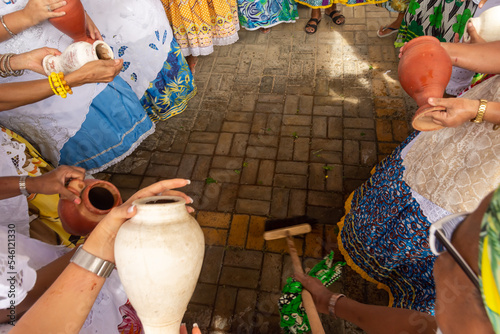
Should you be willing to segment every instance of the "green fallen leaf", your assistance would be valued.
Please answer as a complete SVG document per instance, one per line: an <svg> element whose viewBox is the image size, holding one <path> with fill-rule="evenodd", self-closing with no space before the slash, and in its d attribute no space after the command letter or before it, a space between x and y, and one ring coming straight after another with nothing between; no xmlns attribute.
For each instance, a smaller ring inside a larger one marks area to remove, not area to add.
<svg viewBox="0 0 500 334"><path fill-rule="evenodd" d="M323 169L329 171L333 169L333 167L331 166L325 165L327 166L323 166Z"/></svg>
<svg viewBox="0 0 500 334"><path fill-rule="evenodd" d="M242 172L238 169L236 169L234 171L236 174L240 174Z"/></svg>
<svg viewBox="0 0 500 334"><path fill-rule="evenodd" d="M217 180L214 179L210 177L209 176L206 180L206 184L217 183L218 183Z"/></svg>
<svg viewBox="0 0 500 334"><path fill-rule="evenodd" d="M292 136L294 139L298 139L299 137L297 133L298 132L294 132L293 131Z"/></svg>
<svg viewBox="0 0 500 334"><path fill-rule="evenodd" d="M244 162L242 166L244 167L242 168L248 167L248 163L246 162Z"/></svg>

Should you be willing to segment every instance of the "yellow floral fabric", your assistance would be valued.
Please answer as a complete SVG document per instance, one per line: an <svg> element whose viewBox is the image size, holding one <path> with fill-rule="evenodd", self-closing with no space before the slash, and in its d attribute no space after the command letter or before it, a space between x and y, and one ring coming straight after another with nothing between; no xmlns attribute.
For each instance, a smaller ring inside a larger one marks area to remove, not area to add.
<svg viewBox="0 0 500 334"><path fill-rule="evenodd" d="M194 55L192 56L207 55L213 52L213 45L226 45L234 43L238 40L238 34L239 26L237 0L162 0L168 19L174 32L174 36L182 50L183 56Z"/></svg>

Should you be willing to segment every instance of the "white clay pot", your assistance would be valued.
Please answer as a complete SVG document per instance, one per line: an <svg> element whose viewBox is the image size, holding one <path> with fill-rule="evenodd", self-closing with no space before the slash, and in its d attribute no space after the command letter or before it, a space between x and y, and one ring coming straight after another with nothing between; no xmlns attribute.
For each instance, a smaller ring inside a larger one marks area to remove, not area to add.
<svg viewBox="0 0 500 334"><path fill-rule="evenodd" d="M477 32L486 42L490 42L500 40L500 6L495 6L483 12L482 14L475 18L470 18L467 22L467 24L471 21L473 25ZM463 35L463 42L470 42L470 36L467 30L467 25Z"/></svg>
<svg viewBox="0 0 500 334"><path fill-rule="evenodd" d="M122 225L116 237L115 244L115 260L119 276L129 299L136 311L142 323L145 334L179 334L182 319L195 288L201 270L204 253L204 235L197 221L186 211L184 198L175 196L158 196L140 199L133 202L137 208L137 214L131 219ZM172 200L172 203L160 203Z"/></svg>
<svg viewBox="0 0 500 334"><path fill-rule="evenodd" d="M43 58L42 64L45 72L48 76L52 72L68 74L80 68L88 62L100 59L115 59L111 47L104 42L99 40L91 44L87 42L77 42L68 46L60 56L49 55Z"/></svg>

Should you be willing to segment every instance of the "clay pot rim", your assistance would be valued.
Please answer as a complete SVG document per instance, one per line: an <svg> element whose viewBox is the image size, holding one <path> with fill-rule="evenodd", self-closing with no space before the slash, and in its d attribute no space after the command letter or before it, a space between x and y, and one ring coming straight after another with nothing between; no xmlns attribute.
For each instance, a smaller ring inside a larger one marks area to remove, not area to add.
<svg viewBox="0 0 500 334"><path fill-rule="evenodd" d="M133 201L132 205L134 205L141 208L141 210L145 210L156 209L158 204L159 205L177 206L182 205L182 206L186 205L186 200L183 198L179 196L167 195L163 196L152 196L139 199ZM157 201L159 200L173 200L176 202L170 203L148 203L146 202Z"/></svg>
<svg viewBox="0 0 500 334"><path fill-rule="evenodd" d="M417 130L426 132L431 131L435 131L444 128L444 126L432 122L427 115L428 114L434 111L446 110L446 108L439 106L433 106L429 107L429 105L425 105L418 109L414 116L412 120L412 127Z"/></svg>
<svg viewBox="0 0 500 334"><path fill-rule="evenodd" d="M113 206L111 209L103 210L97 208L91 204L90 200L82 201L89 211L98 215L104 215L110 212L112 208L121 205L123 202L121 198L119 190L114 185L109 182L95 179L97 181L88 185L82 190L81 194L81 198L88 198L89 193L91 189L96 188L104 188L110 192L114 199Z"/></svg>

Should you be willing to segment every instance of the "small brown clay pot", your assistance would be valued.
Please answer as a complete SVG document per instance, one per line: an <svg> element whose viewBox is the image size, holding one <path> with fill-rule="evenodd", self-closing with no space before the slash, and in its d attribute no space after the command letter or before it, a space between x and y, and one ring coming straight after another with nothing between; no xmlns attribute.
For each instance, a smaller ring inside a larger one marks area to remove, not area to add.
<svg viewBox="0 0 500 334"><path fill-rule="evenodd" d="M413 118L412 124L415 129L422 131L431 131L439 129L443 127L434 123L429 115L433 111L444 111L445 107L433 107L427 103L429 97L441 98L450 79L452 70L452 65L451 60L445 49L441 45L437 38L429 36L422 36L414 39L407 43L403 49L398 68L399 79L402 87L416 102L419 107Z"/></svg>
<svg viewBox="0 0 500 334"><path fill-rule="evenodd" d="M76 42L82 41L91 43L91 44L95 41L87 36L86 27L86 20L84 8L80 0L66 0L67 4L64 6L53 11L58 12L64 11L66 14L63 16L49 19L50 23L59 30L70 37Z"/></svg>
<svg viewBox="0 0 500 334"><path fill-rule="evenodd" d="M61 198L58 205L58 209L59 217L62 223L63 228L69 233L73 235L83 236L89 234L111 209L123 203L118 189L112 184L106 181L91 179L87 179L83 181L79 180L73 180L68 184L68 189L81 197L81 203L77 205L72 201Z"/></svg>

